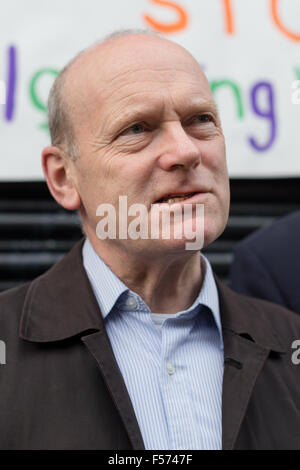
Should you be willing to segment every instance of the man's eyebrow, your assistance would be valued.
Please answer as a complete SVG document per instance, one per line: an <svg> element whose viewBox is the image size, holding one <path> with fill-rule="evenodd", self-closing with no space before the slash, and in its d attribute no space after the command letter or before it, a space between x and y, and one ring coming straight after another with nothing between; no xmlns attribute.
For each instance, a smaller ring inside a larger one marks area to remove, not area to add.
<svg viewBox="0 0 300 470"><path fill-rule="evenodd" d="M110 115L109 122L111 119L113 124L109 125L111 131L114 132L118 131L136 121L151 118L159 119L159 116L162 116L164 111L164 105L160 103L150 105L147 103L139 103L141 104L129 105L127 110L123 111L121 116L116 116ZM182 119L194 113L206 112L210 112L215 115L216 119L220 121L219 113L214 100L200 98L198 99L185 100L176 112L181 119ZM97 135L101 134L101 129L98 128Z"/></svg>
<svg viewBox="0 0 300 470"><path fill-rule="evenodd" d="M194 111L196 113L199 112L210 112L214 114L217 121L220 126L221 123L220 114L216 103L214 99L207 99L199 98L201 99L191 100L191 102L186 102L186 110L190 109L190 110L191 115Z"/></svg>
<svg viewBox="0 0 300 470"><path fill-rule="evenodd" d="M200 112L207 111L212 112L218 116L219 115L218 110L216 104L213 100L205 100L201 99L203 100L188 101L182 106L181 110L184 114L188 114L190 112Z"/></svg>
<svg viewBox="0 0 300 470"><path fill-rule="evenodd" d="M152 106L145 104L146 105L141 105L137 107L132 107L121 114L123 115L114 119L114 125L115 127L119 127L123 125L129 124L134 121L140 119L142 119L148 116L153 116L158 114L158 108L152 105Z"/></svg>
<svg viewBox="0 0 300 470"><path fill-rule="evenodd" d="M109 126L112 132L118 131L124 127L131 124L138 120L142 120L146 118L157 116L159 112L162 112L158 107L144 103L143 104L132 106L128 106L129 109L122 111L122 115L114 116L112 113L109 118L109 121L113 121ZM102 131L98 130L97 134Z"/></svg>

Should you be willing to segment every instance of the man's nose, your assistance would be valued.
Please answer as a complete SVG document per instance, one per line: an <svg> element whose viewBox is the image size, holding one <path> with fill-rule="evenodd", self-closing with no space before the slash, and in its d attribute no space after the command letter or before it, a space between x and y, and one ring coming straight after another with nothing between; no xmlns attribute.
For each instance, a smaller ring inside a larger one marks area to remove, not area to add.
<svg viewBox="0 0 300 470"><path fill-rule="evenodd" d="M194 140L186 131L180 122L168 122L164 128L161 136L162 142L161 140L159 163L162 169L169 171L180 167L185 169L196 168L201 161L201 153L199 148Z"/></svg>

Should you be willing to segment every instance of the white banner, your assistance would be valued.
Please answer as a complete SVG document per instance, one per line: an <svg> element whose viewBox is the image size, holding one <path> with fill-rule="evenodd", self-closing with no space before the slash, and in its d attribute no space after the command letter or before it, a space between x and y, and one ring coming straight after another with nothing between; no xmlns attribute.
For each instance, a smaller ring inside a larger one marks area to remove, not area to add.
<svg viewBox="0 0 300 470"><path fill-rule="evenodd" d="M300 176L300 80L300 37L300 0L178 0L174 1L156 0L1 0L0 20L0 181L43 180L40 158L42 148L50 142L46 117L46 103L49 89L58 71L78 52L114 30L121 28L139 28L150 27L187 48L203 66L211 85L221 116L226 139L229 171L232 177L289 177Z"/></svg>

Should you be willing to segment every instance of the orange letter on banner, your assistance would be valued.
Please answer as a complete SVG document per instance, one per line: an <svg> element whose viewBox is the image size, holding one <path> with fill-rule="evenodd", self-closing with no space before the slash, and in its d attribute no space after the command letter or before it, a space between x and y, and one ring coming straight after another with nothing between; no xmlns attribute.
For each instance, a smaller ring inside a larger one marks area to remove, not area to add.
<svg viewBox="0 0 300 470"><path fill-rule="evenodd" d="M295 41L300 41L300 34L296 34L288 30L284 27L280 21L278 14L278 0L271 0L271 9L272 17L276 25L279 29L282 32L291 39Z"/></svg>
<svg viewBox="0 0 300 470"><path fill-rule="evenodd" d="M175 23L169 24L162 23L157 21L153 19L148 15L144 15L144 19L151 27L157 31L164 33L172 33L180 31L185 29L187 25L188 21L188 16L186 11L180 6L174 2L169 1L165 0L150 0L160 5L169 7L176 11L179 17Z"/></svg>
<svg viewBox="0 0 300 470"><path fill-rule="evenodd" d="M232 11L232 7L231 0L223 0L223 1L225 12L226 26L226 30L227 34L232 34L234 33L233 16Z"/></svg>

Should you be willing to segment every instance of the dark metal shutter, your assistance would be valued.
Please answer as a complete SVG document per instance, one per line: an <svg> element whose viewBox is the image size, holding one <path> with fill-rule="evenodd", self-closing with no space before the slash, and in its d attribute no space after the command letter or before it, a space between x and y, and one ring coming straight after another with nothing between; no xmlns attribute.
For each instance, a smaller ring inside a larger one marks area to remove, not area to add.
<svg viewBox="0 0 300 470"><path fill-rule="evenodd" d="M35 182L27 183L0 183L0 291L7 289L32 279L45 271L62 257L82 236L81 228L77 214L66 211L59 206L52 198L45 183ZM232 251L236 242L262 226L271 222L279 217L300 209L300 177L291 179L245 180L237 179L231 180L231 210L228 224L222 236L203 251L211 262L215 271L223 280L227 281L232 260Z"/></svg>

